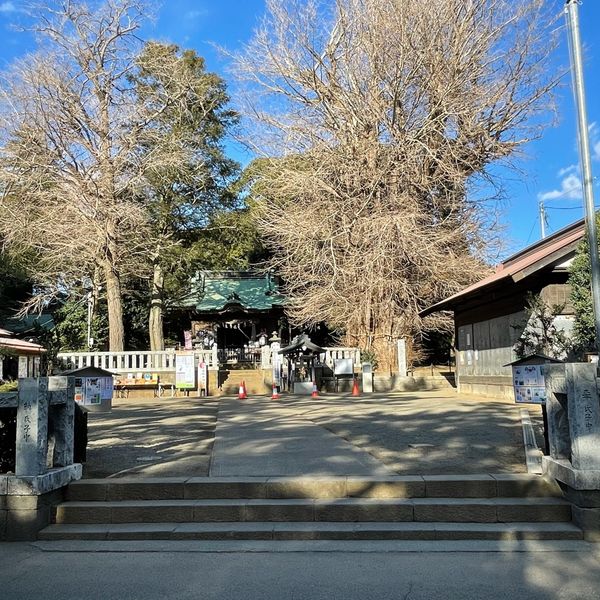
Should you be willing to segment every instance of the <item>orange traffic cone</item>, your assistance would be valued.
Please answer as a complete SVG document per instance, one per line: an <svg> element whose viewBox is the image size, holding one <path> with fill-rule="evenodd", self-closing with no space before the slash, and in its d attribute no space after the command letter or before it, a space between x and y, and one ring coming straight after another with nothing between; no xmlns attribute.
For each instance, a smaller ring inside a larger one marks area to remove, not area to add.
<svg viewBox="0 0 600 600"><path fill-rule="evenodd" d="M358 397L359 395L360 397L360 392L357 378L354 378L353 388L352 392L352 396Z"/></svg>
<svg viewBox="0 0 600 600"><path fill-rule="evenodd" d="M313 381L313 385L312 390L311 397L315 398L319 396L316 381Z"/></svg>
<svg viewBox="0 0 600 600"><path fill-rule="evenodd" d="M280 395L278 392L277 386L274 382L273 384L272 387L272 399L274 400L276 400L280 399Z"/></svg>
<svg viewBox="0 0 600 600"><path fill-rule="evenodd" d="M239 399L247 399L247 395L245 389L244 382L241 382L239 387L238 398Z"/></svg>
<svg viewBox="0 0 600 600"><path fill-rule="evenodd" d="M243 379L242 384L245 397L246 398L248 398L248 394L247 389L245 382Z"/></svg>

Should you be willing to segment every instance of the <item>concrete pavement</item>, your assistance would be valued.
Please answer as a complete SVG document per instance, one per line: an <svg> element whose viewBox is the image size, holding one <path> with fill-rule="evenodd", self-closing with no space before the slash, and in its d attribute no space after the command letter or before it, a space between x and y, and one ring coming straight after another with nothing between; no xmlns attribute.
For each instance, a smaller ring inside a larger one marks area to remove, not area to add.
<svg viewBox="0 0 600 600"><path fill-rule="evenodd" d="M597 600L600 587L600 563L596 546L581 542L544 544L458 543L427 545L423 543L366 542L352 543L347 542L278 544L228 542L164 543L150 542L124 543L110 542L110 549L95 542L80 543L0 544L0 586L3 598L14 600L37 598L68 600L160 600L173 597L179 600L217 599L230 600L268 599L335 600L481 600L504 600L508 598L523 600Z"/></svg>
<svg viewBox="0 0 600 600"><path fill-rule="evenodd" d="M297 397L289 404L261 397L242 401L231 398L221 398L209 476L285 476L308 475L394 475L393 471L365 451L360 449L302 415L303 399Z"/></svg>
<svg viewBox="0 0 600 600"><path fill-rule="evenodd" d="M264 396L241 401L236 398L186 398L135 400L116 399L112 413L90 413L88 459L83 477L122 477L207 476L212 459L212 475L230 475L367 474L451 474L521 472L526 470L519 407L511 402L460 396L449 390L364 395L356 399L348 395L327 395L316 398L286 395L278 402ZM216 424L218 433L213 454L213 438ZM532 418L540 417L531 406Z"/></svg>

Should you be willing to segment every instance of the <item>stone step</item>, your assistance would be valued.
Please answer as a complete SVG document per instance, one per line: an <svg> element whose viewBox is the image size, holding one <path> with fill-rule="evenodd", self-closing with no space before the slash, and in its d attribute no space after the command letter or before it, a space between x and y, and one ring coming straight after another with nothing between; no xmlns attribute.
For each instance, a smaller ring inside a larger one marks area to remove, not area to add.
<svg viewBox="0 0 600 600"><path fill-rule="evenodd" d="M87 479L72 483L68 488L67 500L79 501L221 499L310 498L314 499L333 498L419 498L426 497L459 498L533 497L561 497L561 490L555 482L551 482L537 475L523 474L481 474L483 475L455 476L450 475L432 476L361 477L258 477L240 478L224 477Z"/></svg>
<svg viewBox="0 0 600 600"><path fill-rule="evenodd" d="M165 522L179 523L216 522L296 521L359 522L386 521L397 522L469 522L474 523L515 522L565 522L571 520L571 505L566 501L555 498L366 498L307 499L256 499L162 500L78 501L65 502L56 507L56 523L99 524Z"/></svg>
<svg viewBox="0 0 600 600"><path fill-rule="evenodd" d="M256 522L251 523L226 522L222 523L171 523L83 524L65 524L51 525L40 532L39 539L44 540L578 540L582 539L582 531L570 523L521 523L517 524L495 523L400 523L396 522L352 523L288 522L284 523Z"/></svg>

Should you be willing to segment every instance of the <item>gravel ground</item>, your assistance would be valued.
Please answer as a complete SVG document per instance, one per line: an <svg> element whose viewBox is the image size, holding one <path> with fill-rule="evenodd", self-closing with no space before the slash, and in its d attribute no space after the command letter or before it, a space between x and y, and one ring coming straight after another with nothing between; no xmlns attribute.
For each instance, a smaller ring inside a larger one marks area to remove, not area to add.
<svg viewBox="0 0 600 600"><path fill-rule="evenodd" d="M88 413L88 438L87 461L84 466L84 478L131 476L151 477L188 475L193 476L207 476L208 472L218 406L216 399L194 398L168 398L147 400L115 399L111 413Z"/></svg>
<svg viewBox="0 0 600 600"><path fill-rule="evenodd" d="M519 407L512 402L457 395L452 390L377 394L355 398L348 396L321 396L316 399L286 395L278 402L267 397L254 399L253 402L264 403L287 419L292 416L317 424L370 454L399 474L456 474L494 472L522 472L526 470ZM145 400L118 399L114 401L112 413L89 413L88 460L84 469L84 477L157 476L208 476L219 404L219 398L177 398ZM540 407L528 406L540 447L543 443Z"/></svg>
<svg viewBox="0 0 600 600"><path fill-rule="evenodd" d="M371 454L399 474L454 474L496 472L525 472L526 468L519 406L507 401L457 395L446 391L406 393L374 397L320 399L320 405L311 406L303 415ZM538 445L543 445L540 408L532 405L529 409L538 435Z"/></svg>

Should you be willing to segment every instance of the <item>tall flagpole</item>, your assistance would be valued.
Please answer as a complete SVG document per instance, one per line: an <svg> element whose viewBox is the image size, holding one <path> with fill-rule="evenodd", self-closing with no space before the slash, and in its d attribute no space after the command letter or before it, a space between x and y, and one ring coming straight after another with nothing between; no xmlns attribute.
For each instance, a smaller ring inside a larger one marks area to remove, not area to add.
<svg viewBox="0 0 600 600"><path fill-rule="evenodd" d="M578 11L578 0L566 0L565 11L567 23L571 68L574 94L578 120L578 137L581 168L583 180L583 190L591 269L591 286L595 324L596 350L600 352L600 263L598 252L593 186L585 96L585 92L582 63Z"/></svg>

